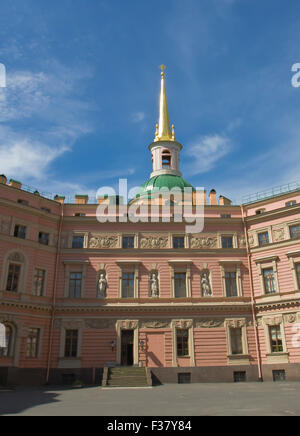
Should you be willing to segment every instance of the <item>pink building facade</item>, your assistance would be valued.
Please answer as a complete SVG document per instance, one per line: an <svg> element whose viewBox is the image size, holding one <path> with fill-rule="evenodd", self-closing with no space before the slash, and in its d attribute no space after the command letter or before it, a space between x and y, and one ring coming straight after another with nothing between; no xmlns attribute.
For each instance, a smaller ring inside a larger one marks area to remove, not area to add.
<svg viewBox="0 0 300 436"><path fill-rule="evenodd" d="M78 379L91 384L101 384L105 367L146 367L154 381L171 382L253 381L279 379L300 380L300 188L237 206L222 196L217 199L214 189L206 199L205 191L200 195L204 213L204 229L198 233L186 233L186 222L176 222L173 202L170 207L170 222L164 222L162 216L155 222L100 222L96 219L97 209L103 198L91 204L86 196L77 196L74 204L68 203L62 196L52 199L25 190L20 183L0 176L0 324L5 327L5 348L0 349L0 384L60 384ZM182 146L175 139L174 128L170 129L163 74L159 121L154 142L149 146L153 159L153 173L134 202L146 204L154 186L191 186L182 179L179 167L179 154ZM193 190L191 206L196 207L197 201Z"/></svg>

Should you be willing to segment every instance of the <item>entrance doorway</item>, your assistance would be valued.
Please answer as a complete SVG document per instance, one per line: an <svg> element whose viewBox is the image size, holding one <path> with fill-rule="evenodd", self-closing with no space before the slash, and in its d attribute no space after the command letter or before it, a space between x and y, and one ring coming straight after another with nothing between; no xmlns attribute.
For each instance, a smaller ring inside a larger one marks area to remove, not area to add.
<svg viewBox="0 0 300 436"><path fill-rule="evenodd" d="M134 330L122 330L121 333L121 365L124 366L133 366L134 360L133 354L134 350Z"/></svg>

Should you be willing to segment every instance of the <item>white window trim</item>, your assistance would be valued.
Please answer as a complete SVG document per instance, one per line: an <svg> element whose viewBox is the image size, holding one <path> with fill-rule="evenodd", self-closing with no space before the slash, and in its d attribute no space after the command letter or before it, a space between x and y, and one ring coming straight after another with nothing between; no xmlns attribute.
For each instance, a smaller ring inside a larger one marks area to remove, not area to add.
<svg viewBox="0 0 300 436"><path fill-rule="evenodd" d="M1 287L0 289L5 292L11 292L6 290L9 268L9 264L12 263L17 264L21 266L20 278L19 279L17 292L14 293L26 293L27 280L28 268L28 260L26 255L21 250L16 248L9 251L5 254L3 261L2 274ZM21 262L9 259L10 255L15 254L13 253L17 253L23 256L25 262Z"/></svg>
<svg viewBox="0 0 300 436"><path fill-rule="evenodd" d="M223 290L223 296L226 298L236 298L241 297L243 296L243 292L241 276L241 266L242 262L239 260L220 260L219 262L221 269L222 284ZM225 273L227 273L228 272L235 272L236 274L237 290L237 297L227 297L226 288L226 280Z"/></svg>
<svg viewBox="0 0 300 436"><path fill-rule="evenodd" d="M297 273L296 269L296 265L299 264L300 266L300 249L299 251L291 252L290 252L286 254L289 259L292 273L293 277L294 287L295 292L300 290L300 287L298 283Z"/></svg>
<svg viewBox="0 0 300 436"><path fill-rule="evenodd" d="M255 231L254 235L255 241L255 245L260 248L263 247L265 247L273 243L273 234L269 225L268 227L260 228ZM260 245L259 242L259 234L263 234L261 233L268 233L269 243L264 245Z"/></svg>
<svg viewBox="0 0 300 436"><path fill-rule="evenodd" d="M122 298L122 293L123 273L128 272L134 273L134 297L132 297L136 299L139 298L139 267L141 262L138 260L128 260L124 261L117 261L116 263L118 264L119 268L119 290L118 294L120 299L125 300L127 300L127 298Z"/></svg>
<svg viewBox="0 0 300 436"><path fill-rule="evenodd" d="M228 365L250 365L249 357L249 353L247 335L247 323L245 318L232 318L230 319L225 319L226 338L227 342L227 349ZM243 352L242 354L234 355L232 351L231 337L230 330L234 328L241 328L242 332L242 344Z"/></svg>
<svg viewBox="0 0 300 436"><path fill-rule="evenodd" d="M193 262L190 260L169 260L168 262L170 267L171 277L171 298L175 299L179 299L179 298L175 296L175 273L185 273L186 275L186 297L182 297L185 298L191 298L192 291L191 288L191 266Z"/></svg>
<svg viewBox="0 0 300 436"><path fill-rule="evenodd" d="M34 284L35 272L38 268L38 270L42 270L45 272L44 279L43 288L43 292L41 297L45 297L47 296L47 292L48 274L48 268L43 266L37 265L36 264L33 268L32 279L32 295L38 297L34 292Z"/></svg>
<svg viewBox="0 0 300 436"><path fill-rule="evenodd" d="M70 248L73 250L78 250L87 249L88 247L89 236L89 232L87 231L74 231L69 235L68 244L68 248ZM83 248L73 248L73 237L83 236L84 237Z"/></svg>
<svg viewBox="0 0 300 436"><path fill-rule="evenodd" d="M180 319L176 320L172 320L171 326L172 330L172 338L173 358L172 367L178 367L178 358L186 359L190 358L190 367L195 367L195 360L194 337L194 328L192 319ZM189 339L188 337L189 345L189 356L183 357L177 357L177 329L187 329L189 333Z"/></svg>
<svg viewBox="0 0 300 436"><path fill-rule="evenodd" d="M121 334L122 330L133 330L134 332L133 360L134 360L133 364L137 366L139 363L139 321L137 320L130 320L126 319L128 320L118 320L116 324L117 340L117 348L116 352L117 356L116 358L118 366L119 365L121 365L121 360L122 336Z"/></svg>
<svg viewBox="0 0 300 436"><path fill-rule="evenodd" d="M82 273L81 293L81 297L78 300L85 298L85 284L87 271L87 267L90 263L89 261L75 260L64 260L65 270L65 281L64 298L66 298L70 299L69 295L70 283L70 273L74 272Z"/></svg>
<svg viewBox="0 0 300 436"><path fill-rule="evenodd" d="M289 363L289 354L287 351L287 347L285 333L283 315L279 314L280 315L271 315L262 317L262 324L264 328L265 337L266 345L266 351L267 363ZM271 349L271 340L269 328L271 326L279 326L280 326L282 341L283 348L283 352L273 353Z"/></svg>
<svg viewBox="0 0 300 436"><path fill-rule="evenodd" d="M273 297L279 294L280 294L279 282L278 277L277 264L278 260L278 256L267 256L269 257L253 259L257 265L259 276L261 288L262 296L267 297ZM263 270L267 269L269 268L273 268L274 276L275 277L276 293L266 294L265 287L263 272Z"/></svg>
<svg viewBox="0 0 300 436"><path fill-rule="evenodd" d="M79 321L70 320L70 321L64 319L60 334L60 342L59 357L59 361L58 368L68 368L72 369L81 368L82 351L83 331L83 322ZM66 331L69 330L78 330L77 357L65 357L65 353Z"/></svg>
<svg viewBox="0 0 300 436"><path fill-rule="evenodd" d="M234 249L238 248L238 237L237 232L227 231L217 232L218 240L218 248L221 249L225 250L226 248L222 248L222 238L223 236L226 237L232 236L233 242L233 248L231 249ZM228 249L231 250L228 248L226 249Z"/></svg>

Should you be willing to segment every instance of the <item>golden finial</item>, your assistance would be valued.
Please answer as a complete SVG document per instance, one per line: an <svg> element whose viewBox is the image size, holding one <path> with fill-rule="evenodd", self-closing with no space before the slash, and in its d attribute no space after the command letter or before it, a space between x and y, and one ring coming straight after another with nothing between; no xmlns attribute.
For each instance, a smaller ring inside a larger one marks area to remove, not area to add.
<svg viewBox="0 0 300 436"><path fill-rule="evenodd" d="M161 83L160 106L160 110L158 128L155 135L155 141L159 141L168 140L166 141L174 140L175 136L171 132L169 117L168 110L167 100L165 88L165 72L166 66L162 64L159 67L161 71Z"/></svg>

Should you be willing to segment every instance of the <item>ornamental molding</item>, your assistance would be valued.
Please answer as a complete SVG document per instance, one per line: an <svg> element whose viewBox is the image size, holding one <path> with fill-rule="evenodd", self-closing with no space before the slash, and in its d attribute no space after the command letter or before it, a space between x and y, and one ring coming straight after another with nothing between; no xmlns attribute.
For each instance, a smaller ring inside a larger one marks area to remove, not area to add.
<svg viewBox="0 0 300 436"><path fill-rule="evenodd" d="M245 236L244 234L240 234L239 236L238 234L238 244L239 248L246 248L246 241Z"/></svg>
<svg viewBox="0 0 300 436"><path fill-rule="evenodd" d="M193 327L193 319L182 319L180 320L173 320L171 325L177 329L189 329Z"/></svg>
<svg viewBox="0 0 300 436"><path fill-rule="evenodd" d="M285 238L285 229L284 227L280 227L278 228L274 228L273 231L273 242L279 242L284 240Z"/></svg>
<svg viewBox="0 0 300 436"><path fill-rule="evenodd" d="M205 328L207 329L224 327L224 324L225 320L223 319L195 319L195 327L198 328Z"/></svg>
<svg viewBox="0 0 300 436"><path fill-rule="evenodd" d="M226 319L226 323L228 327L233 328L241 328L246 326L247 324L245 319L241 319L236 318L232 319Z"/></svg>
<svg viewBox="0 0 300 436"><path fill-rule="evenodd" d="M191 237L190 243L190 247L193 249L216 249L218 245L218 243L217 238L212 236L208 236L204 237Z"/></svg>
<svg viewBox="0 0 300 436"><path fill-rule="evenodd" d="M263 317L263 324L269 326L273 326L280 325L283 321L283 316L281 315L277 315L279 316L275 316Z"/></svg>
<svg viewBox="0 0 300 436"><path fill-rule="evenodd" d="M150 320L144 321L146 320L141 320L140 323L140 327L146 329L157 329L170 328L171 326L171 320Z"/></svg>
<svg viewBox="0 0 300 436"><path fill-rule="evenodd" d="M89 248L96 249L109 249L118 248L118 243L119 239L118 236L112 235L107 235L103 236L99 235L93 235L90 237L89 244Z"/></svg>
<svg viewBox="0 0 300 436"><path fill-rule="evenodd" d="M284 323L287 324L291 324L296 322L297 320L297 314L295 313L291 314L287 314L283 315Z"/></svg>
<svg viewBox="0 0 300 436"><path fill-rule="evenodd" d="M118 320L117 323L117 329L126 330L134 330L139 328L139 320Z"/></svg>
<svg viewBox="0 0 300 436"><path fill-rule="evenodd" d="M143 249L160 249L169 248L169 238L164 236L155 235L152 235L148 236L142 236L140 240L140 248Z"/></svg>

